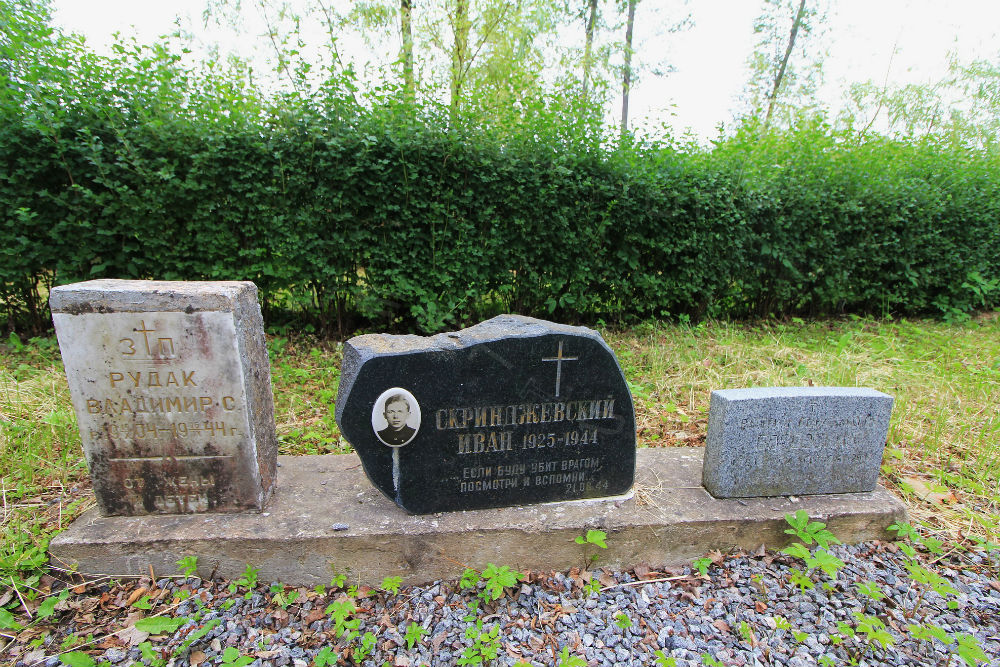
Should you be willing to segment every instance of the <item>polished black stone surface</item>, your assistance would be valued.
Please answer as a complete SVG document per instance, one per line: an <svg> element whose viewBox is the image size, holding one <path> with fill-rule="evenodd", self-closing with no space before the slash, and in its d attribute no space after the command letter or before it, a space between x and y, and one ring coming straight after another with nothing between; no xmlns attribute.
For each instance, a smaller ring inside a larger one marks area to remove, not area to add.
<svg viewBox="0 0 1000 667"><path fill-rule="evenodd" d="M635 468L635 419L631 395L614 354L596 331L506 314L461 331L429 337L382 335L357 336L346 343L336 416L340 430L359 454L370 482L405 510L418 514L619 495L631 489Z"/></svg>

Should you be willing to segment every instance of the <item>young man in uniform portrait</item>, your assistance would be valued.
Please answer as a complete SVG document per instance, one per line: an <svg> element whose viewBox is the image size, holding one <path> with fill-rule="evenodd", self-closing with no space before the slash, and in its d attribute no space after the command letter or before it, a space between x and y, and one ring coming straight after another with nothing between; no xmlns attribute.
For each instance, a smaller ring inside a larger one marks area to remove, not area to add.
<svg viewBox="0 0 1000 667"><path fill-rule="evenodd" d="M405 444L415 435L415 429L406 424L410 416L410 406L406 398L401 394L393 394L387 398L384 404L384 417L388 424L386 428L377 432L378 437L389 446L400 446Z"/></svg>

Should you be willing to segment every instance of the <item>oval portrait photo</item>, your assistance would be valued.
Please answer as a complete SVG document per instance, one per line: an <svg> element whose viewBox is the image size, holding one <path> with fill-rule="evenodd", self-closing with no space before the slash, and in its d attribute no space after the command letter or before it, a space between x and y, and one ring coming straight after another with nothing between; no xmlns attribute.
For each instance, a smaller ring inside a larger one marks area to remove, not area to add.
<svg viewBox="0 0 1000 667"><path fill-rule="evenodd" d="M404 389L395 387L387 390L380 395L373 406L372 419L372 427L379 440L390 447L400 447L409 443L415 436L420 427L421 419L420 407L412 394Z"/></svg>

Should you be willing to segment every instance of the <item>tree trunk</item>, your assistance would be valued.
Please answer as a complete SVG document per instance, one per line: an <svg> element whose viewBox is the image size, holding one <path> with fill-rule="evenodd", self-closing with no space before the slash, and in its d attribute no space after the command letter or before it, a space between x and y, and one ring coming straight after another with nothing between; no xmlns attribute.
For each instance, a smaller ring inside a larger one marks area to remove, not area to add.
<svg viewBox="0 0 1000 667"><path fill-rule="evenodd" d="M621 124L621 134L623 138L628 130L628 109L632 70L631 69L633 29L636 6L639 0L628 0L628 9L626 30L624 60L623 81L623 94Z"/></svg>
<svg viewBox="0 0 1000 667"><path fill-rule="evenodd" d="M769 125L777 98L778 92L786 70L787 64L790 58L805 9L806 0L800 0L799 8L793 22L787 46L774 81L773 89L768 99L768 106L765 118L764 126L765 132Z"/></svg>
<svg viewBox="0 0 1000 667"><path fill-rule="evenodd" d="M455 10L452 16L453 25L454 41L452 52L451 83L450 91L451 95L449 112L453 126L457 118L459 108L461 92L468 55L468 42L471 26L469 19L469 11L468 0L455 0Z"/></svg>
<svg viewBox="0 0 1000 667"><path fill-rule="evenodd" d="M585 49L583 63L583 98L586 103L588 93L588 88L591 68L592 66L592 52L594 35L598 9L597 4L597 0L589 0L589 12L588 19L586 23L585 42Z"/></svg>
<svg viewBox="0 0 1000 667"><path fill-rule="evenodd" d="M415 99L415 88L413 58L412 17L412 0L401 0L400 10L402 46L402 62L405 98L407 102L412 103Z"/></svg>

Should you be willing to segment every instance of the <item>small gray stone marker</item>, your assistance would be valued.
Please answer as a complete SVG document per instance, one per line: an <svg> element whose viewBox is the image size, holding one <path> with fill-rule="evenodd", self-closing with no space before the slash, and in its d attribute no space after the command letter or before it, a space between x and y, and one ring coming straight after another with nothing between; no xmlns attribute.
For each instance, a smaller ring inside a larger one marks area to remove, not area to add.
<svg viewBox="0 0 1000 667"><path fill-rule="evenodd" d="M56 287L51 291L50 306L99 510L105 515L129 515L260 510L273 490L276 476L277 450L269 367L256 286L250 282L185 282L97 280Z"/></svg>
<svg viewBox="0 0 1000 667"><path fill-rule="evenodd" d="M716 498L726 498L869 492L875 489L887 436L893 400L891 396L871 389L842 387L791 387L787 388L750 388L712 391L703 472L703 485Z"/></svg>

